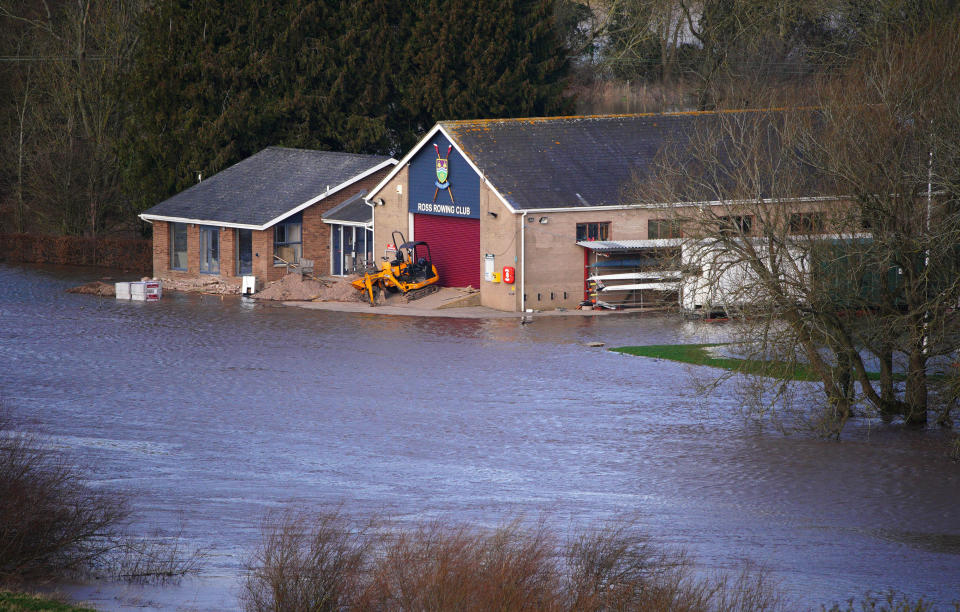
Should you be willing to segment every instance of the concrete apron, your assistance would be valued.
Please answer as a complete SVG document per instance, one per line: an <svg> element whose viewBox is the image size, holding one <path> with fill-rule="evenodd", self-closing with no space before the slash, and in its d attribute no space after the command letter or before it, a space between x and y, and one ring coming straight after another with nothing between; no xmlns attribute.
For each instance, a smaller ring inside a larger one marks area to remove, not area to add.
<svg viewBox="0 0 960 612"><path fill-rule="evenodd" d="M555 310L531 313L511 312L500 311L477 305L480 293L463 289L446 287L436 293L408 303L401 295L390 295L383 304L373 307L366 302L342 302L284 301L283 305L308 309L386 315L456 318L495 319L504 318L519 318L535 316L604 316L628 311L590 310L571 310L559 311Z"/></svg>

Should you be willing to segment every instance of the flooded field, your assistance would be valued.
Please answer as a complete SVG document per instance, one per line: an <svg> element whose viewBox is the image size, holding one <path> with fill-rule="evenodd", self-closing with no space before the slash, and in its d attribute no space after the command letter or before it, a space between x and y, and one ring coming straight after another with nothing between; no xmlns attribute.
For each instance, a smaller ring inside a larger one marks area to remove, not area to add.
<svg viewBox="0 0 960 612"><path fill-rule="evenodd" d="M338 505L351 514L379 513L410 523L440 517L491 526L516 517L541 517L563 530L630 516L662 544L688 549L704 571L740 568L745 558L768 568L803 609L890 587L944 602L960 600L960 466L944 457L945 435L939 432L909 432L876 423L854 429L841 444L800 435L787 437L743 420L732 392L703 402L690 391L691 368L677 363L625 356L582 345L599 340L610 346L696 341L719 330L667 316L551 317L522 326L517 319L481 320L390 317L250 305L233 298L168 293L160 303L132 303L64 293L65 288L99 277L89 270L0 265L0 400L21 423L92 467L95 485L130 492L141 531L182 529L189 542L212 549L202 576L174 586L71 585L68 591L105 609L236 609L239 578L265 512L291 504L319 509Z"/></svg>

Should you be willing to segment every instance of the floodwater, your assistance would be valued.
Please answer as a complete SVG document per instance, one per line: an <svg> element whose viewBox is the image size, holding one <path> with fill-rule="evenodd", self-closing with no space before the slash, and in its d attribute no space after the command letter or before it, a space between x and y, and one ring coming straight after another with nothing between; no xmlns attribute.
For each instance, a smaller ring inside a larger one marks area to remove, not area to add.
<svg viewBox="0 0 960 612"><path fill-rule="evenodd" d="M319 509L340 506L350 514L380 513L406 523L441 517L490 527L517 517L540 518L565 531L629 515L659 543L688 550L704 572L739 569L745 559L768 568L800 608L815 608L872 590L892 588L944 603L960 599L960 466L945 458L946 435L938 431L910 432L877 423L855 427L842 443L780 433L743 420L732 390L703 401L694 397L689 380L698 370L680 364L620 355L582 345L597 340L612 346L693 341L719 329L666 316L550 317L523 326L517 319L483 320L393 317L247 305L238 299L168 293L160 303L134 303L63 293L69 287L98 277L96 270L0 265L0 399L17 420L92 468L94 485L131 494L140 532L181 530L189 544L211 548L203 574L174 586L67 585L65 590L104 609L236 609L243 563L258 539L260 520L268 511L292 505Z"/></svg>

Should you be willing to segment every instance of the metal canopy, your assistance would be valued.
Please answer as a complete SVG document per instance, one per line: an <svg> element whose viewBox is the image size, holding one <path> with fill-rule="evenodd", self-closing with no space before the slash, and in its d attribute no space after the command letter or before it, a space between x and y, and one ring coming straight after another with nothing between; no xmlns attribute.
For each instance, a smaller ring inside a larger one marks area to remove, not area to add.
<svg viewBox="0 0 960 612"><path fill-rule="evenodd" d="M680 246L682 243L682 239L672 238L674 239L650 239L640 240L600 241L579 241L576 245L598 252L625 251Z"/></svg>

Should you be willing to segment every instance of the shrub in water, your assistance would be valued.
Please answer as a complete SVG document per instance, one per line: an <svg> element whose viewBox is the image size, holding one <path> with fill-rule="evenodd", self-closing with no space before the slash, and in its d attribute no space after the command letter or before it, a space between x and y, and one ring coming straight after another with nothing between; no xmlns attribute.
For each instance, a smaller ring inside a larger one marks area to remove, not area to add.
<svg viewBox="0 0 960 612"><path fill-rule="evenodd" d="M262 542L250 561L242 601L247 612L283 610L499 610L592 611L609 610L752 611L785 609L776 588L769 584L762 572L747 570L735 577L697 578L684 554L661 551L629 525L615 526L562 541L541 524L526 529L517 521L494 530L482 530L438 521L421 527L401 529L374 528L373 523L354 523L337 511L312 516L306 513L287 513L265 521Z"/></svg>
<svg viewBox="0 0 960 612"><path fill-rule="evenodd" d="M56 576L88 568L109 554L114 548L119 525L129 516L126 500L117 494L96 491L86 486L76 469L68 465L56 454L37 445L32 438L7 431L0 424L0 546L0 580L27 579Z"/></svg>
<svg viewBox="0 0 960 612"><path fill-rule="evenodd" d="M205 552L185 548L181 537L163 537L159 534L149 538L135 537L123 530L130 510L126 497L114 491L98 491L87 485L81 471L68 463L61 454L44 446L37 437L15 432L9 426L9 420L0 415L0 582L19 582L84 574L141 582L167 580L198 572Z"/></svg>

